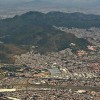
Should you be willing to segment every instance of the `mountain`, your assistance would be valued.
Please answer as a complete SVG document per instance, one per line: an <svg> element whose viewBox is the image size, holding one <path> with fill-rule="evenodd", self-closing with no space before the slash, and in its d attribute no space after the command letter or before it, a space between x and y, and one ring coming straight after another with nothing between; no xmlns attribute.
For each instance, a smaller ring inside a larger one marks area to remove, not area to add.
<svg viewBox="0 0 100 100"><path fill-rule="evenodd" d="M55 25L56 26L64 26L70 28L74 27L79 28L87 28L96 27L100 27L100 16L98 15L92 15L90 14L88 15L76 12L74 13L70 13L54 12L50 12L46 14L39 12L30 12L26 13L20 16L16 16L13 18L11 18L3 20L0 21L0 34L1 32L4 33L16 33L14 32L18 33L16 32L20 33L17 31L23 31L22 28L22 26L25 32L28 31L25 29L29 27L32 28L29 26L35 27L40 25L41 26L47 26L45 25L51 26Z"/></svg>
<svg viewBox="0 0 100 100"><path fill-rule="evenodd" d="M3 45L4 48L6 44L6 48L4 49L5 50L1 49L5 55L9 54L11 58L11 54L13 55L18 54L22 54L20 53L25 52L30 49L28 48L34 45L35 46L37 46L37 52L44 54L48 52L57 51L63 50L63 49L67 48L71 48L70 45L71 43L75 43L77 48L73 48L76 49L80 49L87 50L87 45L91 44L86 40L81 38L78 38L74 35L70 33L66 33L56 29L52 26L58 26L56 27L62 26L60 27L64 26L70 28L74 27L79 28L83 28L87 29L91 27L100 27L100 16L94 15L87 15L80 13L70 13L54 12L50 12L46 14L39 12L29 12L19 16L18 15L12 18L11 18L0 20L0 40L2 44L1 43L0 45ZM16 51L18 48L19 52L17 53L10 49L12 48L16 48L14 50ZM10 47L9 49L9 45L11 45ZM9 52L7 50L8 48Z"/></svg>
<svg viewBox="0 0 100 100"><path fill-rule="evenodd" d="M0 62L5 63L14 63L14 59L15 60L13 56L15 55L19 55L23 53L26 53L27 51L27 49L23 47L18 46L13 44L0 44Z"/></svg>

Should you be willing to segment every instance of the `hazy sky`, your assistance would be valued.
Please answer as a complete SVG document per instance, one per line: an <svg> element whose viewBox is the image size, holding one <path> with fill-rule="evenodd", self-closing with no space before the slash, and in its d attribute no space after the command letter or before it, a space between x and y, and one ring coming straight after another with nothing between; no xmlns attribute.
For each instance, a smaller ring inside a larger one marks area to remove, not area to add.
<svg viewBox="0 0 100 100"><path fill-rule="evenodd" d="M95 7L96 5L96 7L100 5L100 0L0 0L0 5L2 6L7 5L7 6L11 5L9 6L16 4L14 5L22 3L21 4L23 4L23 3L33 1L34 3L34 1L39 3L40 2L49 2L61 5L63 6L63 5L67 6L68 5L70 7L84 7L82 8L89 7Z"/></svg>
<svg viewBox="0 0 100 100"><path fill-rule="evenodd" d="M89 13L93 13L97 12L95 13L100 13L100 0L0 0L0 10L2 11L6 9L10 9L10 10L12 9L14 11L14 9L11 8L14 8L17 9L21 11L22 10L27 11L24 9L34 10L34 9L36 10L37 9L41 11L42 9L44 10L48 10L52 9L50 10L55 9L53 10L57 9L55 10L59 9L63 9L67 11L68 10L70 11L71 8L72 10L75 9L78 11L79 10L80 12L80 9L87 12L88 11Z"/></svg>
<svg viewBox="0 0 100 100"><path fill-rule="evenodd" d="M62 2L67 3L79 3L77 4L81 3L79 4L83 3L87 3L85 4L90 3L90 4L93 3L97 3L97 5L99 1L100 3L100 0L0 0L0 3L12 2L12 3L16 2L14 3L19 2L24 2L28 1L26 2L31 1L47 1L58 2L62 3L60 2L64 3Z"/></svg>

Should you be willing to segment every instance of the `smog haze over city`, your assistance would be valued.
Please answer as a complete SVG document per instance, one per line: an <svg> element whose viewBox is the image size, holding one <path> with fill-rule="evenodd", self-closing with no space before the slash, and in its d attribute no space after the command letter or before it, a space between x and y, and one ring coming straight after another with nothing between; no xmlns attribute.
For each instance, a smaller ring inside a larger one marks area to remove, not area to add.
<svg viewBox="0 0 100 100"><path fill-rule="evenodd" d="M4 16L5 17L9 16L13 16L17 14L21 14L27 12L31 10L46 12L53 11L71 12L82 12L92 14L99 14L100 16L100 0L0 0L0 16Z"/></svg>

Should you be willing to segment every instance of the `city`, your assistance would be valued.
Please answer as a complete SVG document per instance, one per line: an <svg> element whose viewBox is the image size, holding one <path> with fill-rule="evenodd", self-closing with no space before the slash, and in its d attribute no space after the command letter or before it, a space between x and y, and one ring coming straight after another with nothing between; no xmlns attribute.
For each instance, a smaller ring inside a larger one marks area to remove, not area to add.
<svg viewBox="0 0 100 100"><path fill-rule="evenodd" d="M0 100L100 100L100 1L98 0L56 0L0 0Z"/></svg>

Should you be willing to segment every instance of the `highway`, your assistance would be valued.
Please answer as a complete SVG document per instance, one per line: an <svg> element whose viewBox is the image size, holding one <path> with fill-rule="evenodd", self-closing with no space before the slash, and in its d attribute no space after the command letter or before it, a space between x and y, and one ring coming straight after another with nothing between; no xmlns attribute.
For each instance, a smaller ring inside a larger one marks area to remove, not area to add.
<svg viewBox="0 0 100 100"><path fill-rule="evenodd" d="M93 91L100 91L100 87L96 87L84 86L79 86L65 85L55 85L41 84L37 85L39 84L13 84L12 87L15 87L13 88L18 87L20 88L16 90L24 90L19 87L27 88L27 91L29 88L29 91L31 87L31 90L44 90L42 89L47 90L57 89L57 90L61 89L65 90L63 89L70 89L74 91L80 90Z"/></svg>

